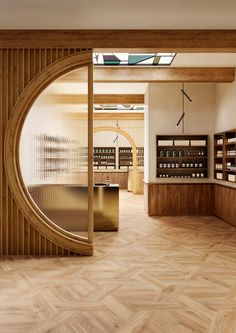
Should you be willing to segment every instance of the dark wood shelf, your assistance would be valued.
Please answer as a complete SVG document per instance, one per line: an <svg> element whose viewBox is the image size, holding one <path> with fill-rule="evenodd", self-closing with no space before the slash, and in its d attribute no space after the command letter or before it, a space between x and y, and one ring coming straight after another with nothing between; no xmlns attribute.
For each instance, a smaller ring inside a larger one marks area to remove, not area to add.
<svg viewBox="0 0 236 333"><path fill-rule="evenodd" d="M183 157L185 156L181 157L177 157L179 156L175 157L171 156L173 157L163 157L157 156L158 159L194 159L192 158L199 159L206 159L209 157L203 156L189 156Z"/></svg>
<svg viewBox="0 0 236 333"><path fill-rule="evenodd" d="M185 167L187 168L157 168L157 170L163 170L161 171L165 170L180 171L184 171L182 170L189 171L187 170L192 171L196 171L207 170L207 168L201 168L203 167L195 168Z"/></svg>

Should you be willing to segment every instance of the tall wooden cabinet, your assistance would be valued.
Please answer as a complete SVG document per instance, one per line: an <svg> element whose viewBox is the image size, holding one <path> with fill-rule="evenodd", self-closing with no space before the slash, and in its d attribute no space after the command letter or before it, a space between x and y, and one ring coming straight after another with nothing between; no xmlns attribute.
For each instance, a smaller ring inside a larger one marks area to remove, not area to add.
<svg viewBox="0 0 236 333"><path fill-rule="evenodd" d="M214 137L214 178L218 180L222 180L235 183L236 181L236 129L231 130L215 134Z"/></svg>

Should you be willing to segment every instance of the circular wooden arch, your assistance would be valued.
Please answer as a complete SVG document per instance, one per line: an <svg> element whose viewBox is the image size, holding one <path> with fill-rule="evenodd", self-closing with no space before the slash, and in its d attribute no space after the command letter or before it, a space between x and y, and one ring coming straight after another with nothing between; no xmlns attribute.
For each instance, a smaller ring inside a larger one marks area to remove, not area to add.
<svg viewBox="0 0 236 333"><path fill-rule="evenodd" d="M72 252L84 254L92 254L93 250L92 245L87 243L85 238L83 239L64 230L45 217L34 202L27 191L23 180L21 174L19 162L19 146L21 131L26 117L36 99L48 85L60 77L71 71L87 66L90 72L93 65L91 61L92 58L91 51L87 52L83 52L68 56L58 61L47 67L33 79L20 96L14 108L10 118L5 136L4 147L4 161L6 173L10 187L15 199L22 211L24 215L38 232L52 242Z"/></svg>
<svg viewBox="0 0 236 333"><path fill-rule="evenodd" d="M94 128L94 133L100 132L109 131L115 132L120 134L126 138L128 140L132 147L133 165L133 193L136 194L137 192L137 180L138 176L137 163L137 149L135 142L131 136L125 131L117 127L111 127L108 126L104 127L100 127Z"/></svg>

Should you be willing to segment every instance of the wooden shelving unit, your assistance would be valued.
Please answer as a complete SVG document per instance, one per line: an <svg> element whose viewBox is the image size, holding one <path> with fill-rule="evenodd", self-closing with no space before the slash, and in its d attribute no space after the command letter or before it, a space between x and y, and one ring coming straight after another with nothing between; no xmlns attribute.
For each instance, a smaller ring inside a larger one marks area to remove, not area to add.
<svg viewBox="0 0 236 333"><path fill-rule="evenodd" d="M98 147L94 148L94 169L103 170L116 169L127 170L131 167L133 166L133 158L132 147L119 147L118 150L118 168L116 165L116 148L114 147ZM137 154L138 166L142 167L143 165L144 167L144 147L137 147Z"/></svg>
<svg viewBox="0 0 236 333"><path fill-rule="evenodd" d="M156 136L156 151L157 157L156 166L156 178L208 178L208 135L175 135L171 136L167 135L162 135L160 136Z"/></svg>
<svg viewBox="0 0 236 333"><path fill-rule="evenodd" d="M119 162L119 169L128 169L133 166L133 162L132 149L131 147L119 147L118 152L119 154L118 158Z"/></svg>
<svg viewBox="0 0 236 333"><path fill-rule="evenodd" d="M128 169L133 166L133 159L132 148L130 147L119 147L119 152L118 150L119 155L119 159L118 157L119 163L119 169ZM144 166L144 147L137 147L137 160L139 168Z"/></svg>
<svg viewBox="0 0 236 333"><path fill-rule="evenodd" d="M214 178L218 180L222 180L231 182L236 183L236 129L231 130L215 134L214 137Z"/></svg>
<svg viewBox="0 0 236 333"><path fill-rule="evenodd" d="M116 148L112 147L97 147L95 148L94 149L94 169L105 170L111 169L115 169L116 167Z"/></svg>
<svg viewBox="0 0 236 333"><path fill-rule="evenodd" d="M143 167L144 165L144 147L137 147L137 156L138 166Z"/></svg>

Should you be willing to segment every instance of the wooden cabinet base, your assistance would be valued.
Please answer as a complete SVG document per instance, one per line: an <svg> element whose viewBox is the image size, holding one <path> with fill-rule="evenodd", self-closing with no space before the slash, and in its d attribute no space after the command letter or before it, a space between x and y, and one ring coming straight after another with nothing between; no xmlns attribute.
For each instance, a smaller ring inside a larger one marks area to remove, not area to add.
<svg viewBox="0 0 236 333"><path fill-rule="evenodd" d="M214 210L215 216L219 217L220 218L226 222L236 227L236 188L229 187L221 185L215 184L214 193Z"/></svg>
<svg viewBox="0 0 236 333"><path fill-rule="evenodd" d="M127 171L121 172L114 172L116 171L111 172L107 172L104 170L105 171L98 172L94 172L94 183L105 182L106 182L107 175L108 177L109 175L110 183L113 184L119 184L120 189L127 189L128 187L128 175Z"/></svg>
<svg viewBox="0 0 236 333"><path fill-rule="evenodd" d="M149 216L192 215L214 215L214 184L203 183L193 184L165 184L145 183L145 193L147 197L145 206Z"/></svg>

